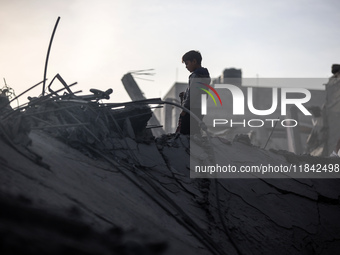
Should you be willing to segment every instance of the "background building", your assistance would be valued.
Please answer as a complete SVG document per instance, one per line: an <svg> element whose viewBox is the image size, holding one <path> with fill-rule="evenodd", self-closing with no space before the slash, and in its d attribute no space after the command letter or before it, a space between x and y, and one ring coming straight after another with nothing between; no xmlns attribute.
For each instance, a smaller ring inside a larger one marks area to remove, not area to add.
<svg viewBox="0 0 340 255"><path fill-rule="evenodd" d="M262 127L256 128L247 126L237 125L230 127L220 127L218 131L219 135L231 140L238 134L248 134L253 144L262 147L288 150L297 153L302 153L306 151L306 142L313 127L313 116L305 116L300 110L287 104L287 116L281 116L281 105L279 100L276 111L270 115L266 116L258 116L250 112L247 106L247 90L250 86L253 90L254 108L260 110L265 110L270 108L272 104L272 95L273 87L281 88L288 84L296 84L302 88L309 88L312 83L319 82L317 79L301 79L297 78L281 79L260 78L246 79L242 78L242 73L241 69L230 68L224 70L220 76L212 80L212 87L216 84L233 84L240 88L245 96L245 115L240 116L232 115L232 111L225 112L221 113L221 108L215 108L214 112L206 115L203 119L208 127L211 128L213 119L223 116L227 119L233 119L234 122L240 122L251 119L281 119L296 119L299 124L294 128L287 128L277 124L275 128L269 127ZM170 105L165 105L164 108L155 109L154 114L163 126L166 133L171 133L175 132L180 112L180 109ZM320 80L320 86L320 90L312 89L308 89L311 93L311 99L303 105L308 109L314 109L321 108L325 101L325 91ZM188 83L175 83L169 91L164 97L163 100L180 103L178 96L180 92L185 91ZM219 93L223 104L227 106L227 109L232 109L233 105L233 99L231 93L225 90L227 92ZM289 93L289 98L301 98L301 93ZM208 109L214 105L213 101L208 96ZM280 89L278 89L278 98L280 95Z"/></svg>

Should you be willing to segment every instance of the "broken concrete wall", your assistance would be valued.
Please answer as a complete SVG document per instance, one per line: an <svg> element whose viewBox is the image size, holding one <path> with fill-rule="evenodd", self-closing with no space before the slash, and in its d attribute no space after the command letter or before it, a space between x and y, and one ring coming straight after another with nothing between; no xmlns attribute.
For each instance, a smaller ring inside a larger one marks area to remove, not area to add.
<svg viewBox="0 0 340 255"><path fill-rule="evenodd" d="M142 92L131 73L128 73L123 76L122 81L123 84L126 90L130 97L133 101L143 100L146 99L143 92ZM162 126L161 125L159 120L155 114L153 114L149 120L148 123L154 136L159 136L163 134L164 134L164 130Z"/></svg>

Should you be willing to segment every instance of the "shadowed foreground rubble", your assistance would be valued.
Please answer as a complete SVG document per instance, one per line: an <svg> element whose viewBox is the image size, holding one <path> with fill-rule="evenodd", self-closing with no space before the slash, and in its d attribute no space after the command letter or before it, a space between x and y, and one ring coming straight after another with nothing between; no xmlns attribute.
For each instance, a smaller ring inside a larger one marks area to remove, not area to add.
<svg viewBox="0 0 340 255"><path fill-rule="evenodd" d="M149 108L126 108L116 111L91 102L72 100L65 102L53 100L43 103L39 102L19 113L6 113L1 122L0 157L1 164L0 177L0 226L0 254L196 254L336 254L340 248L340 207L339 203L340 183L337 179L189 179L189 136L169 134L153 140L145 126L150 114ZM216 155L235 165L260 161L264 164L279 162L288 163L321 161L327 163L340 163L339 159L316 158L309 156L298 156L285 152L266 151L253 146L242 139L235 139L231 144L216 137L211 139ZM138 119L131 122L131 115ZM199 141L203 138L190 137Z"/></svg>

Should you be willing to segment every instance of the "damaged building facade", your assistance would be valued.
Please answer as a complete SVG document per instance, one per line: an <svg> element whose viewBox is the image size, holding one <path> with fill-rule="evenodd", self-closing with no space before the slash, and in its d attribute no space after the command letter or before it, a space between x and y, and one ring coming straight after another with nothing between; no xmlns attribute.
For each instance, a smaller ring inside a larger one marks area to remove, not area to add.
<svg viewBox="0 0 340 255"><path fill-rule="evenodd" d="M299 124L293 128L288 128L278 125L273 130L273 124L266 127L252 127L248 125L221 126L216 133L228 139L232 139L238 134L247 134L250 138L253 144L263 148L267 144L266 149L280 149L287 150L298 154L308 152L307 140L313 128L313 116L305 116L298 108L287 105L287 116L281 116L281 104L278 104L276 110L268 116L255 116L246 106L244 115L238 116L232 114L233 104L233 98L231 92L222 93L219 93L222 103L229 109L226 113L216 107L213 112L206 115L203 120L210 129L212 128L213 120L217 116L224 116L228 120L232 119L236 123L241 123L246 122L251 119L259 119L265 121L265 119L296 119ZM296 84L301 86L301 79L278 79L260 78L246 79L242 78L242 71L239 69L232 68L224 70L221 76L211 81L213 87L217 84L232 84L236 86L247 96L247 89L252 87L254 108L265 110L271 108L273 101L273 87L287 86L287 84ZM313 109L322 108L325 101L326 95L322 79L304 79L303 85L309 87L313 86L319 89L308 89L311 94L311 99L303 105L312 112ZM174 132L176 128L180 110L175 107L169 105L161 109L155 109L154 113L164 127L166 133ZM176 82L164 97L163 101L179 102L178 94L186 89L187 83L178 83ZM290 98L298 98L302 96L297 93L289 93ZM213 100L209 96L207 106L212 108L214 104Z"/></svg>

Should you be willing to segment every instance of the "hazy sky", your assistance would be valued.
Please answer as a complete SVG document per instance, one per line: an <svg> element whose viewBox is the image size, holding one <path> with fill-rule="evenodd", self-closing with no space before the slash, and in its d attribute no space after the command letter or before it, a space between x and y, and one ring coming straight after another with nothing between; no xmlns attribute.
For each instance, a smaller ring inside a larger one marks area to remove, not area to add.
<svg viewBox="0 0 340 255"><path fill-rule="evenodd" d="M182 55L192 49L200 50L203 56L203 66L208 68L212 77L218 77L224 68L234 67L242 69L243 77L320 77L329 77L332 63L340 63L340 0L251 0L197 1L112 0L0 0L0 89L4 84L2 78L6 79L8 85L14 88L17 94L43 79L44 66L48 45L52 31L58 16L61 17L52 46L47 76L51 80L58 72L68 83L79 82L73 90L82 90L87 93L90 88L113 89L112 101L121 102L130 100L121 82L122 76L129 71L154 68L155 76L141 78L151 78L155 81L136 80L148 98L163 96L176 81L186 82L189 74L181 62ZM42 87L28 95L40 95ZM26 96L20 102L25 101Z"/></svg>

